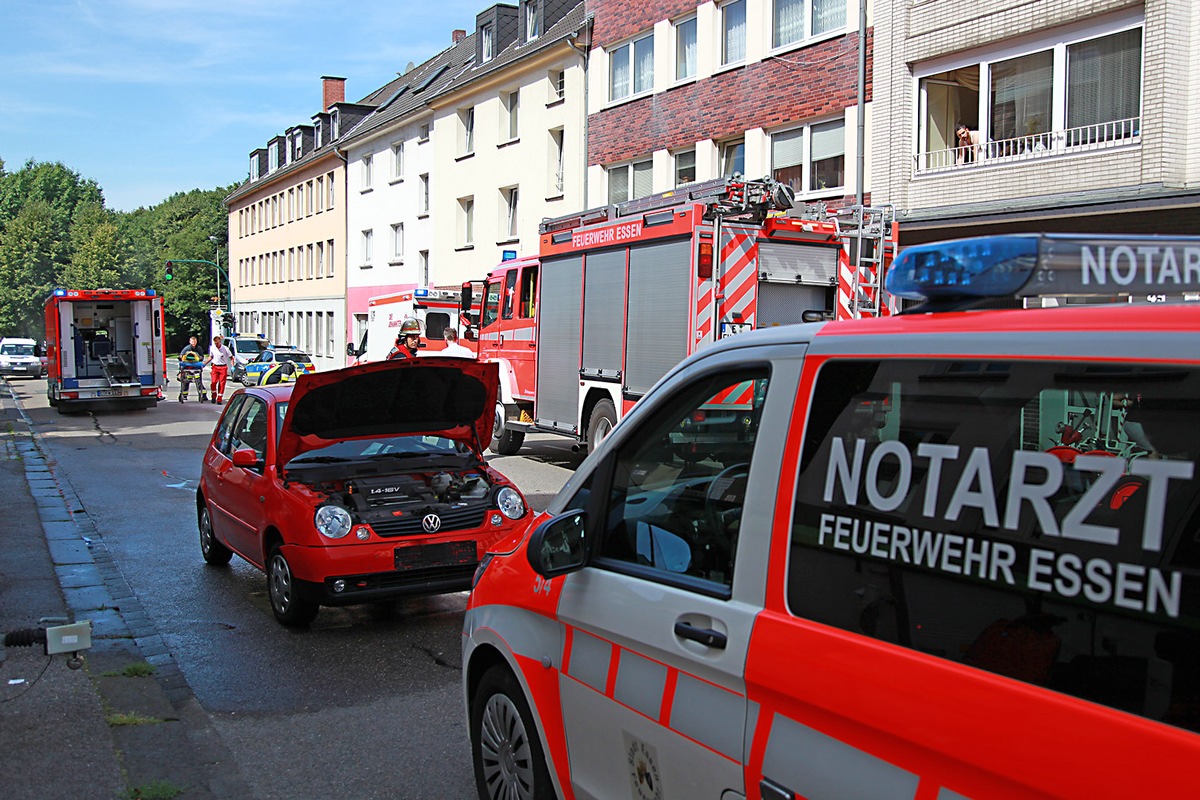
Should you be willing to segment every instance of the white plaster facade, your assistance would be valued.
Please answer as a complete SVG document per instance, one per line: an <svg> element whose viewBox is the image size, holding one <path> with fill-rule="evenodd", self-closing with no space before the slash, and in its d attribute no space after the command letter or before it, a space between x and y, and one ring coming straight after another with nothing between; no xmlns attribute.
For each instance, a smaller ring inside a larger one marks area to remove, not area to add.
<svg viewBox="0 0 1200 800"><path fill-rule="evenodd" d="M520 257L538 253L538 223L544 218L565 214L583 208L586 141L585 57L568 42L564 40L438 97L432 104L434 119L431 137L437 170L431 187L433 229L431 279L436 285L451 285L484 277L502 260L504 250L515 250ZM519 98L515 137L509 122L513 94ZM515 189L518 197L515 224L510 228L511 191ZM473 116L473 137L468 151L465 126L468 115Z"/></svg>

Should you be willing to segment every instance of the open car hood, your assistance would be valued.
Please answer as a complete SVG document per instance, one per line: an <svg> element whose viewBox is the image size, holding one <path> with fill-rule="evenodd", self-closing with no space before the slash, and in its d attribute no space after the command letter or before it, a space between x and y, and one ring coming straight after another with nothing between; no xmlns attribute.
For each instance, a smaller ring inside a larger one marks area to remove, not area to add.
<svg viewBox="0 0 1200 800"><path fill-rule="evenodd" d="M499 380L499 364L456 358L423 357L370 363L336 370L298 375L276 447L276 464L281 471L297 455L340 441L399 435L439 435L467 444L480 457L492 434Z"/></svg>

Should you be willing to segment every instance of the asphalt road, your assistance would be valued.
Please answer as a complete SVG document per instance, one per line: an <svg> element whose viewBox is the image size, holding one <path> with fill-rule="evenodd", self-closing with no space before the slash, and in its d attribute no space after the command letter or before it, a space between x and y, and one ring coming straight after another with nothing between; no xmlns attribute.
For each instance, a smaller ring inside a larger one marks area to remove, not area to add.
<svg viewBox="0 0 1200 800"><path fill-rule="evenodd" d="M52 466L72 487L221 737L238 762L244 779L261 799L311 797L465 798L474 796L461 692L461 626L466 593L400 601L389 605L323 609L310 630L296 631L280 627L269 610L264 576L237 558L228 568L206 566L200 556L195 520L194 494L203 452L221 407L168 400L151 410L62 416L46 404L44 380L12 382L24 408L51 450ZM524 491L533 509L542 510L582 459L564 438L532 435L522 455L489 459Z"/></svg>

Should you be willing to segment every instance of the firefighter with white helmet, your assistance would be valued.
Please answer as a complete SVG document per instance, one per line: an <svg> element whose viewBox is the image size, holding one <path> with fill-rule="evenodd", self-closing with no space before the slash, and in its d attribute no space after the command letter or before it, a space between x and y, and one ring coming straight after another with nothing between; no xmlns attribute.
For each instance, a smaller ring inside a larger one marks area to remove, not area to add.
<svg viewBox="0 0 1200 800"><path fill-rule="evenodd" d="M415 358L420 345L420 324L417 319L410 317L403 320L396 338L395 344L387 356L387 360L402 358Z"/></svg>

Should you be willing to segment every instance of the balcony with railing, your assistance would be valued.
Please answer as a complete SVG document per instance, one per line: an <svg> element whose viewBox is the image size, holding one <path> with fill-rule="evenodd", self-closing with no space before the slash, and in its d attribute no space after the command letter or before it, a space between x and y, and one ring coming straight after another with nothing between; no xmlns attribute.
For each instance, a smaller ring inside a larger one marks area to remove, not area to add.
<svg viewBox="0 0 1200 800"><path fill-rule="evenodd" d="M1141 117L1125 119L1005 139L993 140L970 146L950 148L919 153L914 156L916 175L940 174L955 171L1022 163L1055 156L1087 153L1140 144L1141 138Z"/></svg>

